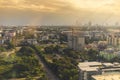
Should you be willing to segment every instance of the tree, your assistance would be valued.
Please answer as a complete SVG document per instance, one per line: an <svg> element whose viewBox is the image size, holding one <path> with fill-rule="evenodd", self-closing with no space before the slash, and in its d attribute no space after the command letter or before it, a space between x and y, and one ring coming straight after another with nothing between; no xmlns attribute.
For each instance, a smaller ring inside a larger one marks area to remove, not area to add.
<svg viewBox="0 0 120 80"><path fill-rule="evenodd" d="M61 39L59 39L61 43L66 42L68 41L67 36L66 34L59 33L61 34L59 34L60 38Z"/></svg>
<svg viewBox="0 0 120 80"><path fill-rule="evenodd" d="M36 51L32 48L27 46L25 46L21 48L17 54L19 56L33 56L35 52Z"/></svg>
<svg viewBox="0 0 120 80"><path fill-rule="evenodd" d="M95 50L91 49L90 49L87 54L89 58L90 62L91 61L97 60L99 52Z"/></svg>
<svg viewBox="0 0 120 80"><path fill-rule="evenodd" d="M16 47L15 46L12 42L8 42L7 44L8 46L7 47L8 49L12 49Z"/></svg>
<svg viewBox="0 0 120 80"><path fill-rule="evenodd" d="M47 46L49 47L45 47L44 49L46 53L51 53L51 55L54 51L54 46Z"/></svg>
<svg viewBox="0 0 120 80"><path fill-rule="evenodd" d="M4 47L0 46L0 52L6 51L6 49Z"/></svg>

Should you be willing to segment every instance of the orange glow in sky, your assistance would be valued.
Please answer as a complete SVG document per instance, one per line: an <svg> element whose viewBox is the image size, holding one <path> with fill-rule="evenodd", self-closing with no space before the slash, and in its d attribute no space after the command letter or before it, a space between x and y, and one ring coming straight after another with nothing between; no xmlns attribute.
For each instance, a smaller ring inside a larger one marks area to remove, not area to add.
<svg viewBox="0 0 120 80"><path fill-rule="evenodd" d="M73 22L68 20L72 19L75 20L79 17L81 21L87 21L91 20L94 21L98 21L95 23L101 22L99 23L103 23L106 19L107 21L105 22L120 21L120 19L117 17L120 17L120 0L0 0L0 9L2 13L1 13L0 17L3 17L3 18L6 22L6 20L8 16L9 17L11 21L11 19L10 17L14 15L19 16L17 15L21 13L20 17L21 16L23 16L23 12L26 16L30 15L34 16L38 18L39 18L39 16L41 21L41 17L45 17L44 20L47 19L46 15L53 18L53 20L60 22L60 20L64 19L63 22ZM52 24L53 24L54 21L52 22L47 21ZM20 13L16 13L19 11L20 11ZM6 19L5 17L2 16L6 16L7 15ZM37 14L38 15L33 15L35 14ZM38 19L37 19L38 21L40 20ZM2 22L1 19L0 22ZM7 13L5 12L8 11ZM108 19L109 17L109 21ZM14 13L11 13L12 12ZM38 14L39 13L41 14Z"/></svg>

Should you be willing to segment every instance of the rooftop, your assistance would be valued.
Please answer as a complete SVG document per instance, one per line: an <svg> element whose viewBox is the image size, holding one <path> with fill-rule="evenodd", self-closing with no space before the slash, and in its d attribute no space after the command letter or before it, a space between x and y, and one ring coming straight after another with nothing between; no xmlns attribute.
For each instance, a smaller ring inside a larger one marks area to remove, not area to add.
<svg viewBox="0 0 120 80"><path fill-rule="evenodd" d="M79 69L80 69L84 71L97 71L97 70L101 65L102 67L102 63L98 62L82 62L84 63L79 63L78 65Z"/></svg>
<svg viewBox="0 0 120 80"><path fill-rule="evenodd" d="M100 75L96 75L92 76L93 79L98 80L120 80L120 73L114 73L112 74L108 74Z"/></svg>
<svg viewBox="0 0 120 80"><path fill-rule="evenodd" d="M112 63L114 64L110 63L106 63L96 62L81 62L83 63L79 63L78 66L80 70L85 71L98 71L99 68L100 70L100 68L104 70L120 70L120 64L118 63Z"/></svg>

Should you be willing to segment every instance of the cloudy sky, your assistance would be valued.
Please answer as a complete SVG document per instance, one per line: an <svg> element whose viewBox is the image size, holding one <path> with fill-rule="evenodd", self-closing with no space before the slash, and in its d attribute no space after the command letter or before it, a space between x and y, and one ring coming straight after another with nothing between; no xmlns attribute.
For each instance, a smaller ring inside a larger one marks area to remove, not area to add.
<svg viewBox="0 0 120 80"><path fill-rule="evenodd" d="M115 24L115 23L120 21L120 0L0 0L0 25L70 25L87 23L87 22L91 21L95 24Z"/></svg>

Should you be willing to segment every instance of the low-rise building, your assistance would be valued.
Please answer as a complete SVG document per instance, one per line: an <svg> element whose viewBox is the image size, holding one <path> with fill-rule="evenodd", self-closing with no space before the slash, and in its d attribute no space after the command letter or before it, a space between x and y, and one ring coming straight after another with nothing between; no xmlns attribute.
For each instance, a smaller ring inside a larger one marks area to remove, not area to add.
<svg viewBox="0 0 120 80"><path fill-rule="evenodd" d="M120 75L120 64L118 63L113 63L115 64L110 63L106 63L96 62L83 62L78 64L79 72L79 80L118 80L120 80L116 78L116 79L113 78L118 75ZM104 75L107 75L105 74L109 75L113 74L114 76L114 77L110 77L114 79L103 78L105 79L102 78ZM101 75L101 79L100 78Z"/></svg>
<svg viewBox="0 0 120 80"><path fill-rule="evenodd" d="M27 44L34 45L38 43L36 39L29 39L25 40Z"/></svg>
<svg viewBox="0 0 120 80"><path fill-rule="evenodd" d="M108 74L98 75L92 76L93 80L120 80L120 74L116 73L117 74L114 73L110 73L112 74Z"/></svg>
<svg viewBox="0 0 120 80"><path fill-rule="evenodd" d="M3 45L5 43L5 39L0 39L0 45Z"/></svg>

